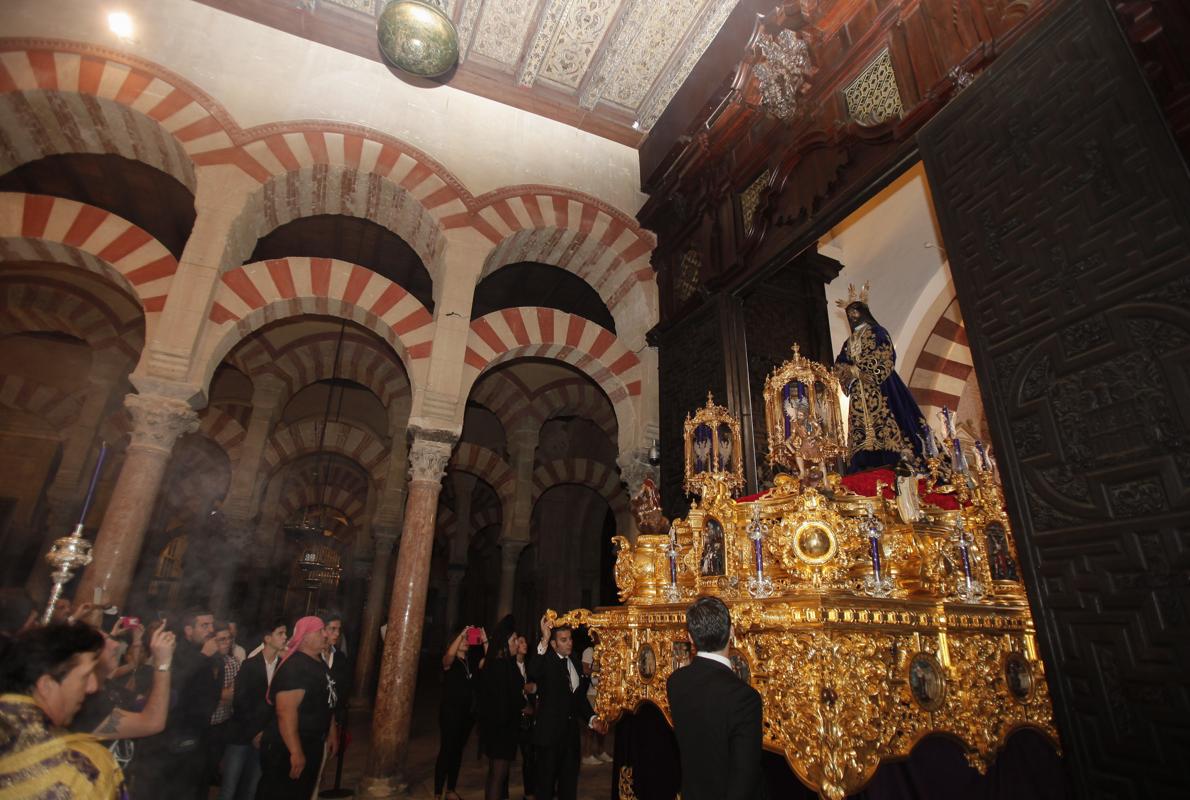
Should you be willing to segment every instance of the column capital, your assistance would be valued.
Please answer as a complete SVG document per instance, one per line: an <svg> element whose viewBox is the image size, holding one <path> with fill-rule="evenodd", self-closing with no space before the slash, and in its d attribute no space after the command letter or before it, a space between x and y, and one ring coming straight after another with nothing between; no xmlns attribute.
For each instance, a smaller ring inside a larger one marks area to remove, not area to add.
<svg viewBox="0 0 1190 800"><path fill-rule="evenodd" d="M198 416L190 404L184 401L157 395L128 394L124 402L132 417L131 448L153 451L168 456L179 436L197 431L199 424Z"/></svg>
<svg viewBox="0 0 1190 800"><path fill-rule="evenodd" d="M379 524L374 524L371 531L374 547L378 553L382 550L386 552L391 549L400 538L401 532L399 527Z"/></svg>
<svg viewBox="0 0 1190 800"><path fill-rule="evenodd" d="M446 431L426 429L412 429L413 439L409 449L410 475L410 482L425 482L440 484L443 477L457 438L455 434Z"/></svg>
<svg viewBox="0 0 1190 800"><path fill-rule="evenodd" d="M527 541L511 539L507 539L500 542L501 550L501 558L502 566L515 567L519 560L522 551L531 543Z"/></svg>

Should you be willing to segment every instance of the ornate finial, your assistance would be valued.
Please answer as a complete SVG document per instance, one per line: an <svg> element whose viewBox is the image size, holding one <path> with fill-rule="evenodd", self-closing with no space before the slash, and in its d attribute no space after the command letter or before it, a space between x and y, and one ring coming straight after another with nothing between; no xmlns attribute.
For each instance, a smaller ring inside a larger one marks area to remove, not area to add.
<svg viewBox="0 0 1190 800"><path fill-rule="evenodd" d="M868 301L870 289L870 281L865 281L858 292L853 284L848 284L848 297L846 301L840 298L836 300L836 305L843 308L857 301L866 305Z"/></svg>
<svg viewBox="0 0 1190 800"><path fill-rule="evenodd" d="M713 393L710 391L708 391L707 396L707 401L706 408L710 409L715 406L713 399Z"/></svg>
<svg viewBox="0 0 1190 800"><path fill-rule="evenodd" d="M800 348L799 344L795 341L792 346L792 351L794 360L800 359Z"/></svg>

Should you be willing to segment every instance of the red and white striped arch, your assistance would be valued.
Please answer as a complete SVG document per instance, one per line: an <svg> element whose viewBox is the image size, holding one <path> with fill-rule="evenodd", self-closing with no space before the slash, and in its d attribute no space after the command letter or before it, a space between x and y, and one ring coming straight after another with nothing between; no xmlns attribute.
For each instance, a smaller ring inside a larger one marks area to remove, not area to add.
<svg viewBox="0 0 1190 800"><path fill-rule="evenodd" d="M943 406L956 410L968 381L973 379L973 362L957 298L944 311L925 342L909 380L909 387L927 420L937 426L938 413Z"/></svg>
<svg viewBox="0 0 1190 800"><path fill-rule="evenodd" d="M327 333L324 338L314 341L303 339L280 349L273 349L260 337L249 339L231 353L228 360L246 374L255 376L264 373L276 375L286 382L291 396L310 384L329 378L333 375L358 383L371 389L385 407L410 395L410 385L399 360L386 348L353 332L345 337L337 365L335 359L337 334Z"/></svg>
<svg viewBox="0 0 1190 800"><path fill-rule="evenodd" d="M283 519L293 519L307 508L313 507L326 506L338 511L346 517L354 528L363 523L363 514L366 507L366 493L362 495L356 487L346 487L336 484L332 476L332 483L327 486L308 484L289 486L282 494L279 504Z"/></svg>
<svg viewBox="0 0 1190 800"><path fill-rule="evenodd" d="M178 263L165 247L147 232L130 222L99 208L63 198L21 193L0 193L0 261L49 261L74 265L109 278L137 298L145 312L148 326L155 320L155 315L162 310Z"/></svg>
<svg viewBox="0 0 1190 800"><path fill-rule="evenodd" d="M0 280L0 333L14 333L24 331L56 331L71 335L86 342L96 351L114 350L135 362L144 343L138 308L134 319L121 319L114 310L92 293L64 281L37 278L22 274L14 280Z"/></svg>
<svg viewBox="0 0 1190 800"><path fill-rule="evenodd" d="M492 411L507 431L514 429L526 419L538 428L551 418L563 414L579 416L592 421L615 443L618 439L615 413L604 394L589 381L576 377L555 381L527 394L524 387L508 378L504 373L495 373L477 382L469 400Z"/></svg>
<svg viewBox="0 0 1190 800"><path fill-rule="evenodd" d="M453 451L448 467L472 474L489 484L503 503L510 501L515 491L515 476L509 464L496 453L487 448L467 442L460 442Z"/></svg>
<svg viewBox="0 0 1190 800"><path fill-rule="evenodd" d="M639 358L622 344L612 332L582 317L553 309L536 307L521 307L493 312L472 322L465 357L463 384L468 391L480 374L498 364L520 357L549 358L567 363L586 373L606 394L616 413L619 429L631 429L632 399L641 393L642 371Z"/></svg>
<svg viewBox="0 0 1190 800"><path fill-rule="evenodd" d="M566 269L592 286L612 312L638 284L651 284L655 279L649 263L656 242L655 235L641 228L631 217L591 197L574 191L551 187L512 187L477 199L481 206L470 216L455 216L444 221L447 228L469 224L497 245L486 259L481 278L506 265L523 261L536 261Z"/></svg>
<svg viewBox="0 0 1190 800"><path fill-rule="evenodd" d="M388 447L368 430L343 421L330 421L327 426L325 438L322 446L325 451L339 454L356 463L375 481L383 480L388 454ZM304 456L320 452L321 419L306 419L288 425L278 426L266 443L263 455L263 460L270 474L280 467Z"/></svg>
<svg viewBox="0 0 1190 800"><path fill-rule="evenodd" d="M432 349L433 321L429 311L402 287L364 267L333 259L294 257L248 264L223 274L208 316L210 323L198 362L203 368L202 382L205 386L217 366L237 342L267 323L292 316L315 314L350 318L376 333L395 350L412 380L423 374Z"/></svg>
<svg viewBox="0 0 1190 800"><path fill-rule="evenodd" d="M28 413L42 419L51 427L65 433L65 429L74 422L82 408L82 396L78 393L67 393L55 387L12 374L0 374L0 406Z"/></svg>
<svg viewBox="0 0 1190 800"><path fill-rule="evenodd" d="M236 418L223 409L217 406L209 406L199 414L200 424L198 432L221 447L226 454L230 463L234 464L238 463L241 446L246 436L246 431Z"/></svg>
<svg viewBox="0 0 1190 800"><path fill-rule="evenodd" d="M256 238L291 220L317 214L342 214L369 219L397 234L418 254L432 277L437 277L445 243L443 219L464 210L468 193L445 169L423 153L392 138L367 129L316 123L302 123L267 127L269 132L245 143L241 152L261 166L250 173L262 183L237 221L233 240L243 240L242 248L250 249Z"/></svg>
<svg viewBox="0 0 1190 800"><path fill-rule="evenodd" d="M194 166L196 156L228 147L232 142L219 106L194 85L158 65L97 46L50 40L0 40L0 126L9 145L0 160L0 173L54 153L113 153L149 164L171 175L193 192L197 185Z"/></svg>
<svg viewBox="0 0 1190 800"><path fill-rule="evenodd" d="M592 460L579 458L557 460L538 465L533 473L533 501L536 502L544 492L553 487L564 484L574 484L591 488L602 496L617 515L628 510L628 500L618 471L615 467Z"/></svg>
<svg viewBox="0 0 1190 800"><path fill-rule="evenodd" d="M490 527L500 525L502 521L502 509L498 506L491 506L474 511L471 516L471 530L472 534ZM439 505L436 520L436 531L438 535L447 540L452 539L457 530L458 521L454 511L446 505Z"/></svg>

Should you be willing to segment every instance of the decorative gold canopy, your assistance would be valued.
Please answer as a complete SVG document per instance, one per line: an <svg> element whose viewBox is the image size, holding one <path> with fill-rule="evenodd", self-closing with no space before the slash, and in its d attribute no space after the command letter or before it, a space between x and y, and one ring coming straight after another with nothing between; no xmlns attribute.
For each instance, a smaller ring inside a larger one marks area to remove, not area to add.
<svg viewBox="0 0 1190 800"><path fill-rule="evenodd" d="M742 458L742 445L739 422L725 407L714 404L712 393L708 392L706 406L687 416L684 427L685 473L684 487L687 494L702 494L708 487L721 484L729 488L730 492L738 492L744 485Z"/></svg>
<svg viewBox="0 0 1190 800"><path fill-rule="evenodd" d="M766 425L769 441L769 463L797 472L804 482L811 477L808 463L818 463L818 477L820 481L826 476L828 462L846 453L839 399L841 395L837 378L823 365L803 357L796 342L792 349L792 357L773 371L766 380L764 390Z"/></svg>
<svg viewBox="0 0 1190 800"><path fill-rule="evenodd" d="M772 490L742 503L731 497L739 478L729 470L691 469L696 426L734 422L709 402L686 422L687 482L700 493L685 519L677 519L664 533L654 524L632 542L618 535L615 576L623 606L571 612L559 618L572 625L588 625L595 641L595 667L600 679L595 711L609 721L650 701L669 716L666 677L691 659L683 611L701 593L721 597L730 607L733 625L731 657L739 675L761 693L764 701L764 747L784 754L800 779L829 800L839 800L863 787L883 761L906 757L922 736L944 732L964 743L971 766L983 772L1012 731L1023 726L1035 728L1057 743L1052 710L997 472L983 450L974 470L956 460L951 482L942 485L940 467L933 463L921 497L913 475L913 514L906 514L893 481L829 473L812 485L790 475L778 475ZM833 380L797 353L771 377L765 399L771 403L799 396L787 387L802 384L807 402L794 415L774 416L782 438L775 450L778 462L809 454L805 429L784 422L823 419L823 434L813 446L821 456L837 445L828 422L836 412ZM703 466L720 456L713 443L701 452ZM948 431L944 447L954 446Z"/></svg>

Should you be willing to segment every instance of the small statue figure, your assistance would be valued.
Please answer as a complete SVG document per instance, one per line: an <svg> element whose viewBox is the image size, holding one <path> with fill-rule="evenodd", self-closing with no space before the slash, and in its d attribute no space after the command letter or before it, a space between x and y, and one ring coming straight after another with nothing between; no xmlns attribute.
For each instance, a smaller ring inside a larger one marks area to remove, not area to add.
<svg viewBox="0 0 1190 800"><path fill-rule="evenodd" d="M836 359L835 371L843 390L850 398L848 414L847 473L882 467L894 467L900 462L903 449L912 449L916 458L921 457L919 421L923 415L905 384L895 372L895 353L889 332L877 323L867 305L869 286L866 282L857 296L854 286L849 286L849 300L837 302L845 308L851 333Z"/></svg>
<svg viewBox="0 0 1190 800"><path fill-rule="evenodd" d="M639 531L643 534L652 535L664 535L668 533L670 526L670 522L662 513L659 491L654 481L650 478L646 478L643 482L640 490L630 502L630 506Z"/></svg>

